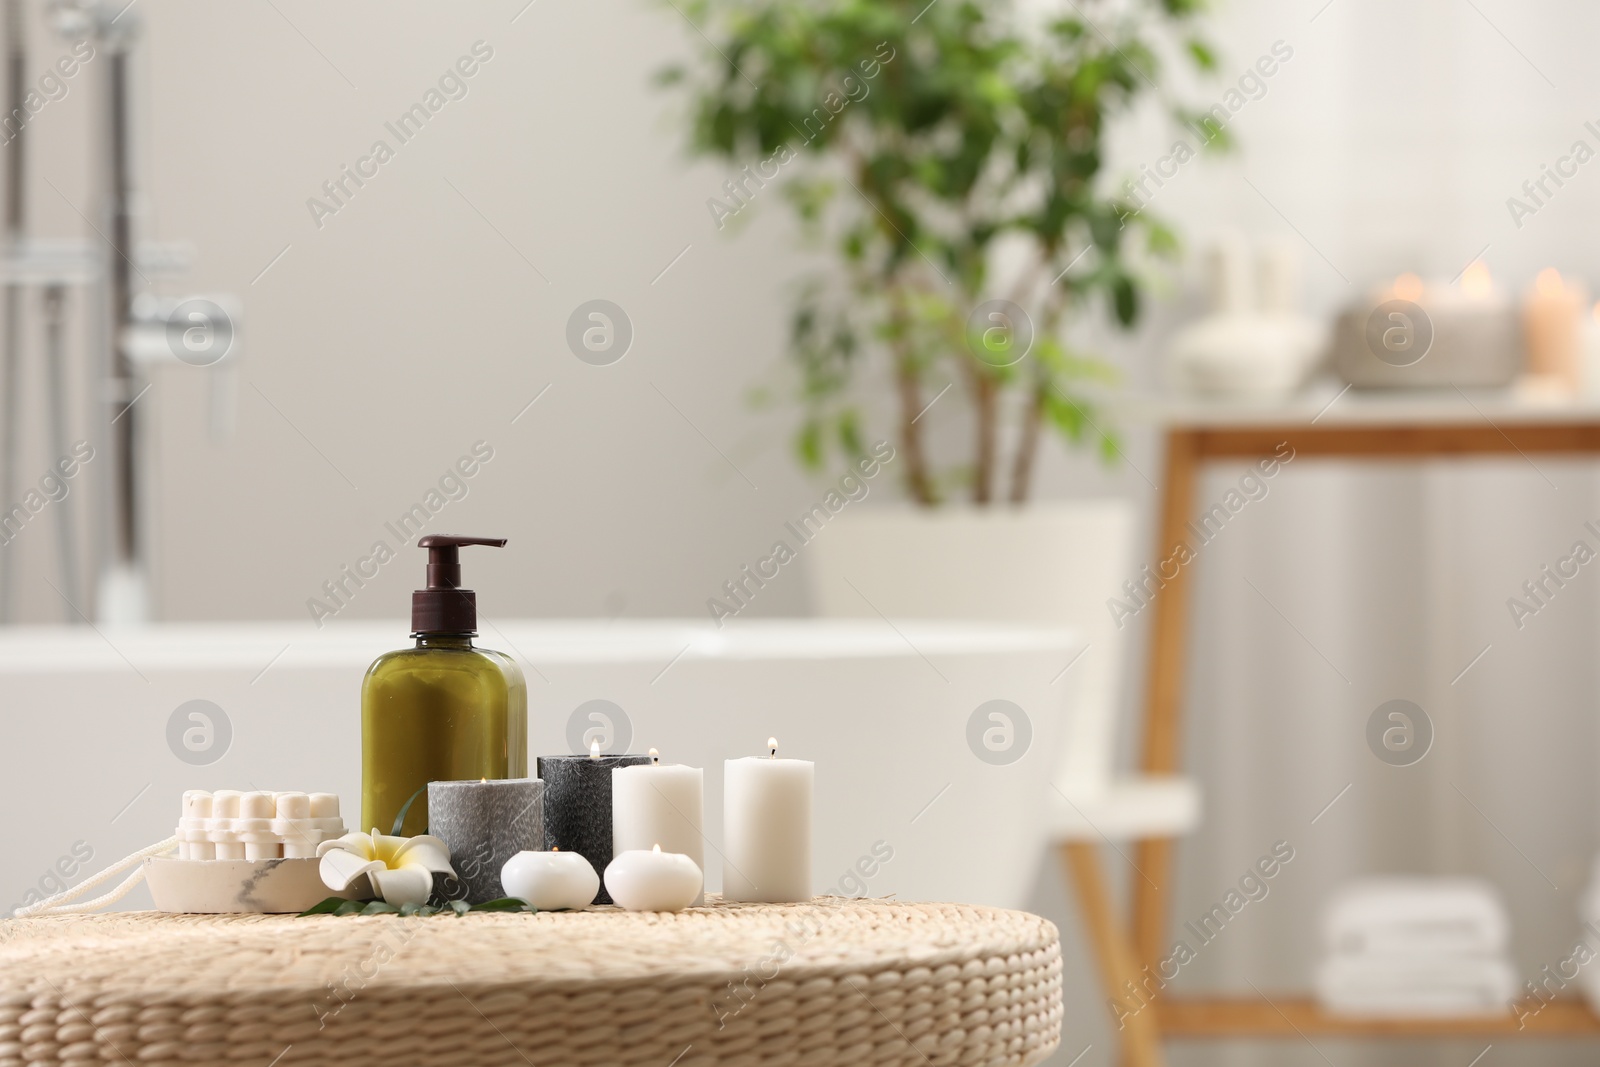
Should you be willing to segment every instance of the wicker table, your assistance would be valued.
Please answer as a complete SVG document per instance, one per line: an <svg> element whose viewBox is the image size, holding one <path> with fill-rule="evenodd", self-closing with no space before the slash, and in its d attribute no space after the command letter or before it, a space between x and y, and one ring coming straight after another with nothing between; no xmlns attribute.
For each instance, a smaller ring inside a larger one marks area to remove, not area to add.
<svg viewBox="0 0 1600 1067"><path fill-rule="evenodd" d="M607 909L578 913L400 917L173 916L147 912L13 920L0 923L0 1065L127 1062L141 1065L215 1063L494 1067L778 1065L1015 1065L1037 1064L1058 1047L1063 1013L1059 941L1054 925L1034 915L975 906L820 898L810 905L710 905L676 914L636 914Z"/></svg>

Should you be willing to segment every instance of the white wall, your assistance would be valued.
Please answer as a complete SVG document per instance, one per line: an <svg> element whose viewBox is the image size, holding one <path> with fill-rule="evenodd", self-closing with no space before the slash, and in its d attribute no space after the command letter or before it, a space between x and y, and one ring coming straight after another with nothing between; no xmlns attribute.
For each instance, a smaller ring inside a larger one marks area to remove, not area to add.
<svg viewBox="0 0 1600 1067"><path fill-rule="evenodd" d="M164 369L137 410L156 426L157 481L152 497L158 615L172 619L302 617L321 583L358 557L478 439L493 445L495 458L431 528L508 535L512 547L470 563L486 611L504 614L696 614L725 578L770 544L773 530L812 493L787 456L788 421L750 412L743 396L780 354L788 259L781 225L759 224L737 241L716 232L703 202L723 180L717 168L683 166L678 105L649 88L651 72L682 50L686 28L670 8L637 4L533 5L512 24L520 6L217 4L141 3L148 44L139 62L140 174L147 237L191 240L200 252L195 272L162 292L227 291L243 295L246 305L236 436L218 444L206 434L206 371ZM40 233L80 234L86 226L45 180L93 215L84 166L96 66L91 62L65 100L40 115L32 165ZM336 215L315 226L305 203L342 164L353 164L401 113L479 39L495 49L463 99L450 104ZM603 369L578 362L562 340L569 312L596 296L619 302L634 320L635 342L623 362ZM25 619L65 617L44 579L54 574L53 538L40 526L10 546L25 573ZM348 614L403 619L422 554L410 549L352 602ZM763 612L801 609L797 579L769 589ZM20 469L43 471L49 456L32 447ZM512 418L547 385L547 394L513 426Z"/></svg>

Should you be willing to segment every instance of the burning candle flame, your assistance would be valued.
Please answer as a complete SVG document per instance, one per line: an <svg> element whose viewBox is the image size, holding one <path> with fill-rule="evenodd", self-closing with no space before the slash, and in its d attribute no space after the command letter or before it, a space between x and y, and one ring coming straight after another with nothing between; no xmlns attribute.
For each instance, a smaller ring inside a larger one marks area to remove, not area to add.
<svg viewBox="0 0 1600 1067"><path fill-rule="evenodd" d="M1399 276L1395 281L1393 288L1394 295L1400 299L1412 302L1419 300L1423 292L1423 284L1420 278L1414 273L1406 273Z"/></svg>
<svg viewBox="0 0 1600 1067"><path fill-rule="evenodd" d="M591 737L589 756L593 759L598 759L600 754L600 745L598 737Z"/></svg>
<svg viewBox="0 0 1600 1067"><path fill-rule="evenodd" d="M653 765L658 765L660 761L659 753L657 749L652 747L648 753L651 759Z"/></svg>
<svg viewBox="0 0 1600 1067"><path fill-rule="evenodd" d="M653 847L652 851L655 853L661 853L661 848L658 842Z"/></svg>
<svg viewBox="0 0 1600 1067"><path fill-rule="evenodd" d="M1538 273L1535 284L1540 295L1547 296L1555 296L1561 294L1565 287L1560 273L1554 268L1546 268Z"/></svg>
<svg viewBox="0 0 1600 1067"><path fill-rule="evenodd" d="M769 737L767 744L769 749L769 758L775 758L778 747L778 743L775 737Z"/></svg>
<svg viewBox="0 0 1600 1067"><path fill-rule="evenodd" d="M1462 291L1470 297L1481 298L1489 296L1492 290L1492 281L1488 267L1481 259L1476 259L1463 270L1461 281Z"/></svg>

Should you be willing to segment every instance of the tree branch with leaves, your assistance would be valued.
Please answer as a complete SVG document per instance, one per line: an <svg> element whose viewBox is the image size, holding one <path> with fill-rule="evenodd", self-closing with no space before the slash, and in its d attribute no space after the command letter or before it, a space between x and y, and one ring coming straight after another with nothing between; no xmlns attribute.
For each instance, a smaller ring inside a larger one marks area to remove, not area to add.
<svg viewBox="0 0 1600 1067"><path fill-rule="evenodd" d="M741 181L724 187L737 204L712 201L719 224L769 181L779 181L808 237L831 248L842 270L820 272L799 287L788 347L803 419L796 436L797 455L808 468L821 468L836 449L852 460L864 454L872 367L884 363L891 381L905 482L912 498L931 507L964 490L977 505L1027 500L1045 428L1073 445L1095 443L1108 459L1119 448L1094 400L1095 388L1115 384L1115 368L1091 355L1070 350L1062 336L1073 318L1103 307L1122 328L1136 324L1145 287L1140 264L1176 252L1173 232L1126 197L1102 188L1106 128L1145 97L1154 97L1176 117L1188 117L1161 89L1157 43L1175 42L1184 62L1209 70L1215 61L1194 27L1202 0L1129 0L1114 6L1086 0L1042 25L1025 24L1005 3L952 0L690 0L679 3L706 39L704 66L668 68L659 79L691 93L691 150L745 167ZM969 462L939 465L930 447L931 401L956 382L973 419ZM1003 298L995 289L996 253L1002 244L1025 262ZM752 159L781 161L780 173L747 169ZM996 319L974 313L1004 299Z"/></svg>

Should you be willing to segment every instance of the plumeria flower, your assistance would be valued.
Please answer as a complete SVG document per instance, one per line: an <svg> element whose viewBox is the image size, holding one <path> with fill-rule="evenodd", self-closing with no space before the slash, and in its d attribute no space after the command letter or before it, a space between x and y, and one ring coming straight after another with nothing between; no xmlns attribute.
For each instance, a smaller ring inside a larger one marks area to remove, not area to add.
<svg viewBox="0 0 1600 1067"><path fill-rule="evenodd" d="M427 835L404 837L382 835L375 829L370 833L351 833L337 839L323 842L317 847L320 877L330 889L342 892L365 875L376 894L391 905L425 904L432 894L434 873L453 874L448 846L439 838Z"/></svg>

